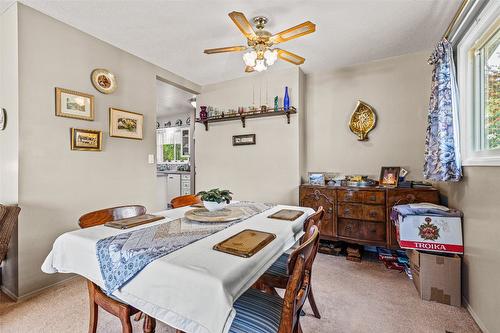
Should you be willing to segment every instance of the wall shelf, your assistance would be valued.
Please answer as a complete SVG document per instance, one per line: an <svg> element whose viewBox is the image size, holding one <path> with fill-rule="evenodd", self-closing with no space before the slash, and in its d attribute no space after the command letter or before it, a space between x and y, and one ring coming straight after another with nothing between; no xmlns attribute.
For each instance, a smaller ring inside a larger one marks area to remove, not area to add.
<svg viewBox="0 0 500 333"><path fill-rule="evenodd" d="M242 123L242 127L245 128L246 124L246 119L255 118L269 117L276 116L285 116L287 119L287 124L290 124L290 115L298 113L295 107L291 107L286 112L283 107L279 107L277 112L272 109L268 109L265 111L259 109L252 111L248 111L241 113L222 116L208 117L205 119L196 118L196 122L204 125L207 132L208 130L208 124L211 123L240 120Z"/></svg>

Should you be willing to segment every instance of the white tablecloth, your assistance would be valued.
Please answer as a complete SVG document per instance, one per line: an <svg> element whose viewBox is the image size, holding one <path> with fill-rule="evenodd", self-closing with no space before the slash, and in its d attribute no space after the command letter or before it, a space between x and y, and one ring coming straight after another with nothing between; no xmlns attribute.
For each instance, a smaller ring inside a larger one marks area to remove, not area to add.
<svg viewBox="0 0 500 333"><path fill-rule="evenodd" d="M219 333L228 331L235 316L233 302L259 278L281 254L292 246L302 234L303 221L314 212L309 208L279 205L154 261L144 268L141 272L114 295L136 308L173 327L189 333ZM91 280L99 286L103 286L96 254L96 241L107 237L153 225L149 224L126 230L121 230L100 226L65 233L57 238L51 251L42 265L42 270L47 273L75 273ZM254 229L274 233L277 237L259 252L250 258L242 258L213 250L212 246L245 229ZM283 208L298 209L306 213L293 222L266 218L271 214ZM158 221L153 224L164 223L183 216L190 206L156 213L165 216L165 220Z"/></svg>

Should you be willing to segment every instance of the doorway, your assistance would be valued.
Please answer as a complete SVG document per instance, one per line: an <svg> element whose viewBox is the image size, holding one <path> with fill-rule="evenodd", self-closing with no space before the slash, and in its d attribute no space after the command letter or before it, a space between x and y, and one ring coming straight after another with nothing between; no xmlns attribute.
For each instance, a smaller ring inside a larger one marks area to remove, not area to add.
<svg viewBox="0 0 500 333"><path fill-rule="evenodd" d="M160 207L167 209L172 198L183 195L194 194L195 176L194 170L195 152L194 127L197 95L192 92L183 89L157 78L156 83L157 100L156 117L156 165L157 187L157 196Z"/></svg>

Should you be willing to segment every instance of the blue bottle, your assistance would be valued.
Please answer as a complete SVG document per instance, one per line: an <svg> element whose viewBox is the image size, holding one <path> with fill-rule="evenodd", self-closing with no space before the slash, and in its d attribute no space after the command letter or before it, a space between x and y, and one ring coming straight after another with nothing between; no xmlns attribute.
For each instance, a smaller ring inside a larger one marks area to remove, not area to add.
<svg viewBox="0 0 500 333"><path fill-rule="evenodd" d="M284 109L285 111L289 111L290 105L290 103L288 91L288 87L285 87L284 104Z"/></svg>

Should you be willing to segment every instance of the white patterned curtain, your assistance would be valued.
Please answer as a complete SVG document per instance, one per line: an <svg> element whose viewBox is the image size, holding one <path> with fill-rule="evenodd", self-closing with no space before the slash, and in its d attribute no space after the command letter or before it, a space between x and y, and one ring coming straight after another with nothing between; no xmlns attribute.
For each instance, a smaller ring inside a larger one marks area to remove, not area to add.
<svg viewBox="0 0 500 333"><path fill-rule="evenodd" d="M458 89L456 77L456 72L453 60L452 46L446 39L442 39L438 44L428 61L430 65L434 66L432 77L431 97L430 98L426 139L424 173L424 177L429 180L436 181L458 181L462 179L462 172L459 146L458 99Z"/></svg>

